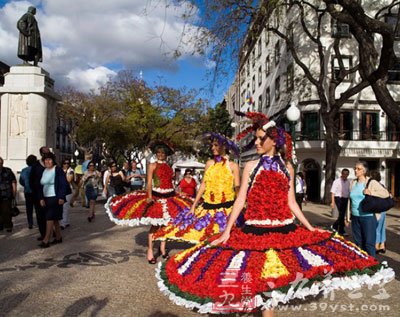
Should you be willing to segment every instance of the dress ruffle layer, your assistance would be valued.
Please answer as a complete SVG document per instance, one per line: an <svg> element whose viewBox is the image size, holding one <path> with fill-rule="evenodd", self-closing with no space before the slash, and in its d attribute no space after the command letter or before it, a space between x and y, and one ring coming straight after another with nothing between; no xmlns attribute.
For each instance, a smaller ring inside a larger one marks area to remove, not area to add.
<svg viewBox="0 0 400 317"><path fill-rule="evenodd" d="M154 235L155 240L163 240L167 239L184 241L194 243L202 242L211 236L224 231L227 223L227 218L232 210L233 200L229 207L225 207L214 209L205 209L202 204L197 207L194 214L190 213L190 209L188 208L179 213L170 225L160 228Z"/></svg>
<svg viewBox="0 0 400 317"><path fill-rule="evenodd" d="M146 225L152 225L157 226L168 225L173 218L181 211L192 203L192 199L177 195L165 198L158 198L153 196L154 201L149 203L147 201L147 193L143 191L136 191L125 195L110 197L105 205L106 211L111 221L119 225L133 226Z"/></svg>
<svg viewBox="0 0 400 317"><path fill-rule="evenodd" d="M205 243L198 245L179 253L160 266L157 272L159 288L177 304L190 308L196 308L202 313L222 313L220 306L225 289L235 297L231 307L239 306L238 310L253 309L269 309L288 302L293 299L326 293L336 289L354 289L364 285L371 285L385 283L394 278L394 271L385 265L381 265L372 257L352 243L337 235L327 236L321 235L314 241L291 247L290 243L277 249L272 247L262 250L250 245L246 248L239 244L237 249L233 248L233 244L213 247ZM247 287L249 304L247 308L243 306L243 286ZM243 281L243 277L250 279L247 284Z"/></svg>

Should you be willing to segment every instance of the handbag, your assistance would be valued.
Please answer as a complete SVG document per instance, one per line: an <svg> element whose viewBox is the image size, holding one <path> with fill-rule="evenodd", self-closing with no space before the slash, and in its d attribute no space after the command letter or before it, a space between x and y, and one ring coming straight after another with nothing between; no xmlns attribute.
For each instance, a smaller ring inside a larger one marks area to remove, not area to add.
<svg viewBox="0 0 400 317"><path fill-rule="evenodd" d="M20 214L20 210L19 209L16 205L16 202L14 198L12 201L11 213L12 217L15 217L19 215Z"/></svg>
<svg viewBox="0 0 400 317"><path fill-rule="evenodd" d="M386 198L382 198L370 195L365 194L365 198L360 202L360 207L362 212L367 213L379 213L387 211L392 208L394 207L394 202L393 198L389 195L390 196ZM367 189L371 178L367 183L366 187Z"/></svg>

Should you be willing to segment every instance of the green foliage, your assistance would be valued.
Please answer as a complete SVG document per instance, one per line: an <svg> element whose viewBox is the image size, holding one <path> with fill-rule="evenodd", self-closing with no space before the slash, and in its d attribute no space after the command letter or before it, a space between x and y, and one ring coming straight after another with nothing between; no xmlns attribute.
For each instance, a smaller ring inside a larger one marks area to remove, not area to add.
<svg viewBox="0 0 400 317"><path fill-rule="evenodd" d="M61 92L63 102L59 110L60 117L71 122L70 136L81 151L90 152L100 146L103 150L103 157L117 161L129 159L132 154L139 159L151 141L156 139L167 140L173 144L175 149L187 153L194 153L193 140L200 131L200 123L205 114L206 102L196 97L195 90L177 89L162 86L153 88L148 87L145 82L134 77L131 72L122 71L115 79L111 80L99 89L99 93L84 93L69 89Z"/></svg>

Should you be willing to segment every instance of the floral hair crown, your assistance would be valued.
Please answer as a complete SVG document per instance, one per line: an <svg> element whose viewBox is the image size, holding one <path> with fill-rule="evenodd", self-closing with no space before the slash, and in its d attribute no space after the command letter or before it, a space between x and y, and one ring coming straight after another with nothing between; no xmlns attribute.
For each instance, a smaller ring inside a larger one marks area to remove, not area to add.
<svg viewBox="0 0 400 317"><path fill-rule="evenodd" d="M227 137L221 134L213 132L208 132L203 135L203 139L207 140L208 142L212 142L213 140L217 141L219 145L225 146L227 150L231 151L236 157L239 157L240 153L239 147L231 140Z"/></svg>
<svg viewBox="0 0 400 317"><path fill-rule="evenodd" d="M237 111L234 112L239 116L247 118L239 122L239 124L252 124L238 134L236 138L238 141L242 139L248 135L248 134L253 133L259 129L261 129L266 132L268 129L272 128L271 135L275 142L277 148L281 148L286 146L286 157L288 160L292 160L293 152L292 139L290 135L281 127L277 127L275 121L269 119L265 114L257 112L249 112L245 113ZM243 150L245 151L250 149L254 145L255 139L254 137L248 144L244 146Z"/></svg>

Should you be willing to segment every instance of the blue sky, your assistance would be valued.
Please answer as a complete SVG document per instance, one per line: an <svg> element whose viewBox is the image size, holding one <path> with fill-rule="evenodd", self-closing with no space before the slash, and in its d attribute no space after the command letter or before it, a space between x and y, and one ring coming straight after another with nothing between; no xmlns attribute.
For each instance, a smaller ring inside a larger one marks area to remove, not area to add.
<svg viewBox="0 0 400 317"><path fill-rule="evenodd" d="M150 85L161 84L177 88L182 87L201 89L201 96L210 100L211 106L221 101L231 81L230 77L213 89L210 84L211 76L206 76L212 69L212 63L203 56L191 56L190 34L198 29L193 25L185 25L180 17L184 10L182 6L177 7L171 6L167 8L153 5L161 1L125 0L50 0L8 1L0 0L0 60L11 66L22 62L16 56L18 38L17 21L31 4L38 9L36 16L41 33L43 49L43 61L40 65L49 72L56 81L56 87L69 85L82 90L95 89L122 69L132 69L138 76L141 71L144 79ZM171 57L172 51L179 47L182 53L178 60ZM182 34L187 35L182 42Z"/></svg>

